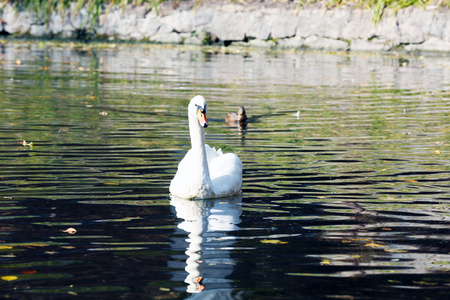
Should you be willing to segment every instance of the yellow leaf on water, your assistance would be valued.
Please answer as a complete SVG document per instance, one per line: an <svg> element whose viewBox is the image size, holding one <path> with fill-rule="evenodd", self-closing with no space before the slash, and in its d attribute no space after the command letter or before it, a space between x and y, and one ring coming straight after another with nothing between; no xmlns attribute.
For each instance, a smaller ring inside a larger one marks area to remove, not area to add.
<svg viewBox="0 0 450 300"><path fill-rule="evenodd" d="M401 181L408 182L419 182L416 180L403 180Z"/></svg>
<svg viewBox="0 0 450 300"><path fill-rule="evenodd" d="M384 251L392 253L404 253L408 252L408 251L400 249L384 249Z"/></svg>
<svg viewBox="0 0 450 300"><path fill-rule="evenodd" d="M331 264L329 260L322 260L320 264L323 265L330 265Z"/></svg>
<svg viewBox="0 0 450 300"><path fill-rule="evenodd" d="M355 238L351 238L353 239L349 239L353 241L364 242L373 242L373 241L369 239Z"/></svg>
<svg viewBox="0 0 450 300"><path fill-rule="evenodd" d="M289 243L284 241L273 239L265 239L260 241L262 242L260 243L271 244L285 244Z"/></svg>
<svg viewBox="0 0 450 300"><path fill-rule="evenodd" d="M440 150L436 150L434 151L436 154L440 154L442 152Z"/></svg>
<svg viewBox="0 0 450 300"><path fill-rule="evenodd" d="M63 249L75 249L75 247L73 246L59 246Z"/></svg>
<svg viewBox="0 0 450 300"><path fill-rule="evenodd" d="M2 276L1 279L5 281L12 281L18 279L18 277L16 276Z"/></svg>
<svg viewBox="0 0 450 300"><path fill-rule="evenodd" d="M393 283L402 283L400 281L394 280L388 280L388 282Z"/></svg>
<svg viewBox="0 0 450 300"><path fill-rule="evenodd" d="M365 245L367 247L383 247L384 245L373 243L375 242L372 242Z"/></svg>
<svg viewBox="0 0 450 300"><path fill-rule="evenodd" d="M0 246L0 250L4 250L13 249L13 247L11 246Z"/></svg>

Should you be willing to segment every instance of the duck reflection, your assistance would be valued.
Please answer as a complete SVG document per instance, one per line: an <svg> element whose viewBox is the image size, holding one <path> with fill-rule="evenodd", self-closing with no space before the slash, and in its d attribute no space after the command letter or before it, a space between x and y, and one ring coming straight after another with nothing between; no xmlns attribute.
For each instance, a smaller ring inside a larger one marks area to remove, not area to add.
<svg viewBox="0 0 450 300"><path fill-rule="evenodd" d="M230 275L234 268L234 262L231 258L229 252L235 239L229 237L226 233L232 231L239 230L240 217L242 210L241 204L242 196L238 196L233 198L208 200L187 200L172 196L171 205L175 208L177 217L184 220L177 226L188 233L188 237L186 240L189 244L185 252L188 256L185 269L188 274L185 281L188 285L187 292L192 293L198 293L204 290L202 297L207 295L224 297L227 293L226 289L230 287L230 282L226 280L226 276ZM231 293L231 289L227 292Z"/></svg>

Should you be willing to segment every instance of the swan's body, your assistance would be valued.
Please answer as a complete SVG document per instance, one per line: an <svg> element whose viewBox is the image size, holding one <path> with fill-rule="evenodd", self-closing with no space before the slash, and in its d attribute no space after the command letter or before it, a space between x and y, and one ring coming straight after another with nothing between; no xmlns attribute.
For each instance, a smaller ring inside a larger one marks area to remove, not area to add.
<svg viewBox="0 0 450 300"><path fill-rule="evenodd" d="M179 163L177 172L170 185L170 193L175 196L187 199L207 199L224 197L240 193L242 182L242 163L238 156L232 153L223 154L220 148L218 151L205 144L205 139L204 128L208 127L208 122L206 118L206 102L203 96L196 96L190 102L188 109L188 114L191 144L192 148L187 153L181 162Z"/></svg>

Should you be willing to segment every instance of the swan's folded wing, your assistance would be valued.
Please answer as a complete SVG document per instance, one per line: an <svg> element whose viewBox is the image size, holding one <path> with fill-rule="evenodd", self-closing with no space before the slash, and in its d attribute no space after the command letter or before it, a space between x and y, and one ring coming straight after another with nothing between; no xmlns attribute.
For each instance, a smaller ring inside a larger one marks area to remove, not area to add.
<svg viewBox="0 0 450 300"><path fill-rule="evenodd" d="M211 179L214 191L218 195L231 195L240 192L242 183L242 174L243 166L241 161L238 156L232 153L228 153L215 157L217 158L213 159L209 165Z"/></svg>
<svg viewBox="0 0 450 300"><path fill-rule="evenodd" d="M222 151L221 149L217 150L213 147L208 146L210 145L205 144L205 148L207 157L208 165L210 165L211 161L221 155L223 155Z"/></svg>

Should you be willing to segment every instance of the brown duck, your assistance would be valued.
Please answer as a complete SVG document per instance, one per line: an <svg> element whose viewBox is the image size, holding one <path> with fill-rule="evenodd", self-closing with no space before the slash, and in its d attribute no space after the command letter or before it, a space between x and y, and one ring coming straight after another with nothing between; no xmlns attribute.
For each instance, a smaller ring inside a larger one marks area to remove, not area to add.
<svg viewBox="0 0 450 300"><path fill-rule="evenodd" d="M225 119L226 123L229 124L237 124L242 125L247 123L247 117L245 109L243 106L241 106L238 111L238 113L233 112L228 114Z"/></svg>

